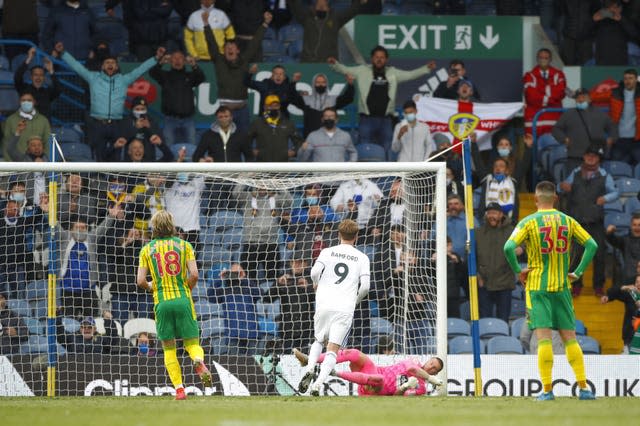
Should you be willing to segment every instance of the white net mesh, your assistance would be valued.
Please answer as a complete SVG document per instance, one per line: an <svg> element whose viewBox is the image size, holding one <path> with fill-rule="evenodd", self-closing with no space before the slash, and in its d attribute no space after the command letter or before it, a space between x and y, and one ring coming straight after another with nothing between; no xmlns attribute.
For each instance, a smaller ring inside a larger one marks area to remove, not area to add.
<svg viewBox="0 0 640 426"><path fill-rule="evenodd" d="M391 342L398 353L446 355L446 339L436 332L447 313L438 314L438 300L446 310L446 294L438 295L436 225L445 215L436 215L436 205L445 206L436 190L437 166L427 165L427 171L401 172L365 170L363 163L350 168L358 171L304 171L288 172L208 171L195 164L171 166L173 171L128 173L99 171L57 173L57 225L54 232L55 250L51 254L49 217L54 207L47 196L46 172L3 173L1 186L8 188L0 231L0 285L11 314L0 320L3 326L2 349L35 394L46 393L46 362L58 368L57 394L156 394L172 391L164 370L160 345L156 342L152 297L135 286L139 250L149 239L149 217L159 208L172 212L181 237L193 243L201 276L193 292L194 305L201 329L201 338L208 362L214 365L214 389L190 389L195 393L293 393L278 372L278 357L296 347L306 351L313 339L314 294L308 271L321 250L337 243L337 225L342 218L354 218L361 228L357 247L371 259L372 278L370 296L357 307L348 345L369 353L380 353ZM57 273L56 318L47 320L48 272ZM185 384L197 383L190 367L185 367ZM46 336L56 331L56 344ZM227 373L240 382L230 385ZM58 360L46 355L56 349Z"/></svg>

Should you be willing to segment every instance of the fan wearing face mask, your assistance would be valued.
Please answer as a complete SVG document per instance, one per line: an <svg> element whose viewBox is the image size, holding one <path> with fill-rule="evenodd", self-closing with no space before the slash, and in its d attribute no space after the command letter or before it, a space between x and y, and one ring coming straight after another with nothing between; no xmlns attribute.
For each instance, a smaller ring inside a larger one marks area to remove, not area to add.
<svg viewBox="0 0 640 426"><path fill-rule="evenodd" d="M3 157L5 161L19 161L23 159L13 157L9 151L9 147L12 146L19 152L23 153L27 151L29 139L34 136L40 137L45 143L46 152L49 152L49 145L48 141L51 130L50 124L48 119L37 111L35 99L31 91L27 89L20 95L20 105L19 109L8 117L4 125L4 129L2 142L3 148ZM18 142L14 144L10 142L17 136Z"/></svg>
<svg viewBox="0 0 640 426"><path fill-rule="evenodd" d="M323 127L310 133L306 141L303 143L298 152L298 161L328 162L345 162L348 156L348 161L356 162L358 158L357 150L353 144L350 134L337 127L338 119L336 110L332 108L325 108L322 113L322 123Z"/></svg>
<svg viewBox="0 0 640 426"><path fill-rule="evenodd" d="M293 92L291 98L291 104L299 108L303 111L303 120L304 122L303 131L305 138L312 132L323 127L322 118L323 112L325 108L332 108L339 110L344 108L352 103L354 99L355 91L353 83L354 79L351 75L346 75L346 84L341 94L337 96L330 93L331 89L327 75L320 73L313 76L311 91L310 93L301 93L297 91Z"/></svg>
<svg viewBox="0 0 640 426"><path fill-rule="evenodd" d="M599 108L591 106L590 92L585 88L580 88L575 93L576 108L566 110L555 124L552 130L552 135L558 143L566 145L568 157L565 166L565 177L581 164L583 155L592 143L601 147L605 150L611 147L618 136L618 126L614 125L609 115L604 112Z"/></svg>
<svg viewBox="0 0 640 426"><path fill-rule="evenodd" d="M352 0L350 7L346 10L336 11L331 8L328 0L316 0L311 8L306 8L301 0L288 0L287 3L295 20L303 26L303 44L300 62L324 62L330 57L338 57L338 33L342 27L359 13L361 5L368 0Z"/></svg>
<svg viewBox="0 0 640 426"><path fill-rule="evenodd" d="M249 130L248 137L249 141L254 144L254 156L257 162L288 162L290 158L295 157L298 149L303 141L294 124L290 120L285 117L281 111L281 105L279 97L275 95L268 95L265 99L263 116L255 119L252 123Z"/></svg>

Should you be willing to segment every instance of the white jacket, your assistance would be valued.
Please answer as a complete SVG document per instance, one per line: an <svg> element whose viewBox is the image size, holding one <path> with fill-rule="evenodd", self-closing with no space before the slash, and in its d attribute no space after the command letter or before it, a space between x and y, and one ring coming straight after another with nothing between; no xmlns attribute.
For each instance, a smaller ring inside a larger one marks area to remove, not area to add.
<svg viewBox="0 0 640 426"><path fill-rule="evenodd" d="M402 127L409 124L406 120L403 120L395 126L393 134L393 140L391 146L392 151L398 153L397 161L402 162L407 162L424 161L428 159L433 151L435 153L435 146L428 126L421 122L417 121L415 126L409 126L408 131L398 140L398 135Z"/></svg>

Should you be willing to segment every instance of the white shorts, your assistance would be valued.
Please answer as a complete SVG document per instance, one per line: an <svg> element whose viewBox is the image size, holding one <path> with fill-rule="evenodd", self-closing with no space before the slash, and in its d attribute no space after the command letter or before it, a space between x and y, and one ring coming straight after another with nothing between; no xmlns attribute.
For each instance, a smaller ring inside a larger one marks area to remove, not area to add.
<svg viewBox="0 0 640 426"><path fill-rule="evenodd" d="M353 313L338 312L332 311L319 311L314 314L314 336L317 341L324 344L325 342L332 343L344 346L352 326L353 317Z"/></svg>

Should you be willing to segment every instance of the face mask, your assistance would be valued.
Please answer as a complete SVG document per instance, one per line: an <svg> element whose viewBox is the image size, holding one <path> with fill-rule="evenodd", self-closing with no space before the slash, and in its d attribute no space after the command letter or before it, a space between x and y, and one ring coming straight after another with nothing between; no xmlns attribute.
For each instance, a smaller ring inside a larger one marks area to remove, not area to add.
<svg viewBox="0 0 640 426"><path fill-rule="evenodd" d="M139 346L139 352L144 355L145 355L149 352L149 348L148 343L140 343Z"/></svg>
<svg viewBox="0 0 640 426"><path fill-rule="evenodd" d="M326 91L327 87L325 86L315 86L314 88L317 93L320 94L324 94Z"/></svg>
<svg viewBox="0 0 640 426"><path fill-rule="evenodd" d="M493 175L495 180L499 182L502 182L505 178L506 177L505 174L501 173L496 173Z"/></svg>
<svg viewBox="0 0 640 426"><path fill-rule="evenodd" d="M226 279L230 281L235 281L237 282L240 278L240 273L235 271L230 271L226 273Z"/></svg>
<svg viewBox="0 0 640 426"><path fill-rule="evenodd" d="M586 102L582 102L576 103L576 109L581 110L585 110L589 107L589 103L585 101Z"/></svg>
<svg viewBox="0 0 640 426"><path fill-rule="evenodd" d="M446 185L449 186L451 184L452 180L451 178L447 178L446 181Z"/></svg>
<svg viewBox="0 0 640 426"><path fill-rule="evenodd" d="M109 190L111 193L118 194L122 193L126 191L126 189L125 185L115 184L113 184L109 186Z"/></svg>
<svg viewBox="0 0 640 426"><path fill-rule="evenodd" d="M21 110L26 113L31 113L33 110L33 102L31 101L24 101L20 103L21 107Z"/></svg>
<svg viewBox="0 0 640 426"><path fill-rule="evenodd" d="M409 114L405 114L405 118L408 122L412 122L416 121L416 114L414 113L407 113Z"/></svg>
<svg viewBox="0 0 640 426"><path fill-rule="evenodd" d="M275 109L271 110L268 110L268 116L271 118L277 118L279 115L279 110Z"/></svg>
<svg viewBox="0 0 640 426"><path fill-rule="evenodd" d="M335 120L331 119L327 119L322 121L323 126L328 129L331 129L335 127Z"/></svg>
<svg viewBox="0 0 640 426"><path fill-rule="evenodd" d="M327 15L327 11L316 11L316 17L319 19L325 19Z"/></svg>
<svg viewBox="0 0 640 426"><path fill-rule="evenodd" d="M135 118L138 119L147 114L147 111L138 111L134 110L132 112Z"/></svg>
<svg viewBox="0 0 640 426"><path fill-rule="evenodd" d="M16 202L21 203L24 201L25 201L25 194L21 192L16 192L18 193L13 193L12 197Z"/></svg>
<svg viewBox="0 0 640 426"><path fill-rule="evenodd" d="M511 151L511 149L509 148L498 148L497 150L500 157L506 157L510 155Z"/></svg>
<svg viewBox="0 0 640 426"><path fill-rule="evenodd" d="M85 241L87 238L87 231L72 231L72 235L75 240L81 242Z"/></svg>
<svg viewBox="0 0 640 426"><path fill-rule="evenodd" d="M178 173L177 172L176 178L179 183L183 183L184 184L189 182L189 177L188 173L182 172Z"/></svg>
<svg viewBox="0 0 640 426"><path fill-rule="evenodd" d="M318 197L312 196L308 197L307 196L305 200L307 204L307 205L311 206L312 205L316 205L320 202L319 201Z"/></svg>

